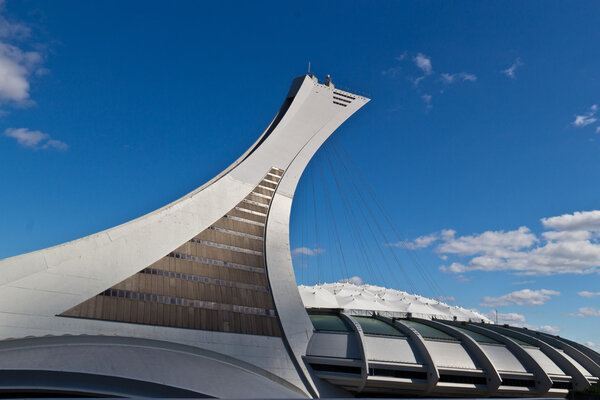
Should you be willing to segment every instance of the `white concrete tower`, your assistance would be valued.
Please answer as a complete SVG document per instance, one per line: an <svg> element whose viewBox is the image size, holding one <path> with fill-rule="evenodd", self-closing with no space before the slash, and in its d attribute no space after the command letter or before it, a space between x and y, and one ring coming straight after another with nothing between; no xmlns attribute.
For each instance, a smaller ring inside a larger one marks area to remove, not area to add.
<svg viewBox="0 0 600 400"><path fill-rule="evenodd" d="M331 81L321 85L312 74L295 78L277 116L252 147L220 175L188 195L156 211L116 227L71 242L0 261L0 389L11 389L8 378L24 391L37 390L127 395L143 395L152 389L171 397L200 394L221 397L301 397L337 393L334 387L311 376L302 358L314 329L298 295L289 248L289 219L295 188L309 160L332 133L370 99L333 88ZM236 384L226 382L235 376Z"/></svg>

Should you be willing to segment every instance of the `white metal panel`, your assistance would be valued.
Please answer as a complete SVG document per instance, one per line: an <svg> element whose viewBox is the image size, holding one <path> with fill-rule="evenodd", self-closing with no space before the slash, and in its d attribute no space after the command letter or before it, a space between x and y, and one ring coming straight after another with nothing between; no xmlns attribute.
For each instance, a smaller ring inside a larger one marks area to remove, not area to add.
<svg viewBox="0 0 600 400"><path fill-rule="evenodd" d="M422 357L411 345L409 341L405 338L389 338L366 335L364 338L365 343L369 360L379 361L418 364L422 364Z"/></svg>
<svg viewBox="0 0 600 400"><path fill-rule="evenodd" d="M432 340L425 339L425 344L434 362L438 368L443 367L449 368L472 369L477 369L478 367L468 353L461 343Z"/></svg>
<svg viewBox="0 0 600 400"><path fill-rule="evenodd" d="M527 372L525 368L521 362L503 345L479 343L481 347L488 356L496 368L497 370L505 372L518 372L523 373Z"/></svg>
<svg viewBox="0 0 600 400"><path fill-rule="evenodd" d="M320 357L329 357L355 359L361 359L362 356L360 348L356 338L356 335L347 333L334 333L316 332L312 337L309 343L306 355Z"/></svg>
<svg viewBox="0 0 600 400"><path fill-rule="evenodd" d="M557 349L561 354L564 357L578 369L583 375L588 376L588 377L593 375L578 362L577 361L567 354L561 349Z"/></svg>
<svg viewBox="0 0 600 400"><path fill-rule="evenodd" d="M525 347L525 349L535 360L546 372L547 374L551 374L564 375L564 372L547 356L538 348L529 347Z"/></svg>

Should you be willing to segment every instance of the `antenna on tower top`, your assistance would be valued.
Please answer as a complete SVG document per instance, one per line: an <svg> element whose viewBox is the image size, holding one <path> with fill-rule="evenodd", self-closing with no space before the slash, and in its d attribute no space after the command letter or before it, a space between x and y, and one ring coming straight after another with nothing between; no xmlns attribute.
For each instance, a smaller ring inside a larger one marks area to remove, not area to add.
<svg viewBox="0 0 600 400"><path fill-rule="evenodd" d="M311 63L312 62L308 61L308 74L310 74L310 69Z"/></svg>

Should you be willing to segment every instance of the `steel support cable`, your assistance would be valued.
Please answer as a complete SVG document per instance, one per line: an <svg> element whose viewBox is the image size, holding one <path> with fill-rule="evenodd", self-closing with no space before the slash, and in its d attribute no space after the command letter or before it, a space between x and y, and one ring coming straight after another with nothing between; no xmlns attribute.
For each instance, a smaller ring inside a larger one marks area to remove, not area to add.
<svg viewBox="0 0 600 400"><path fill-rule="evenodd" d="M403 247L413 263L417 268L418 273L429 288L435 295L439 296L444 293L424 267L414 252L407 248ZM380 204L373 192L356 167L356 166L352 164L352 159L348 157L346 152L342 145L339 145L341 151L345 152L346 157L350 162L351 167L354 167L355 172L361 182L367 189L367 191L375 204L390 226L397 237L398 240L401 240L395 226L388 215ZM390 252L396 257L394 251L390 247ZM374 217L375 221L378 222L378 219ZM364 200L367 205L369 203L365 200ZM371 208L368 209L372 212ZM388 241L386 242L390 243L392 242Z"/></svg>
<svg viewBox="0 0 600 400"><path fill-rule="evenodd" d="M339 158L342 165L350 177L350 179L359 197L362 201L376 226L380 234L386 243L389 243L387 236L379 223L378 219L359 189L356 185L355 181L352 174L349 170L343 160L341 156ZM392 251L390 251L391 254L402 273L411 290L414 292L416 291L416 287L410 277L396 253ZM365 215L365 218L368 222L368 219ZM376 237L374 233L372 234Z"/></svg>
<svg viewBox="0 0 600 400"><path fill-rule="evenodd" d="M335 230L333 227L334 222L333 220L332 213L327 210L331 201L329 192L327 189L329 185L326 179L328 177L323 173L322 162L323 149L319 153L315 168L318 169L322 187L320 193L322 197L322 201L317 204L323 204L326 210L323 214L323 224L326 228L325 236L328 241L329 257L329 265L327 269L331 275L331 282L341 279L348 278L348 273L344 267L345 258L342 254L341 245ZM335 272L333 266L339 266L341 273ZM335 277L337 274L337 280Z"/></svg>
<svg viewBox="0 0 600 400"><path fill-rule="evenodd" d="M350 278L348 271L346 260L343 253L338 229L337 228L337 224L334 218L332 218L332 223L334 230L335 238L337 242L337 246L340 254L346 275L345 278L348 279ZM322 178L323 192L324 196L326 201L325 201L329 209L330 215L333 215L333 208L331 204L330 199L328 195L327 186L324 179ZM322 165L321 158L317 158L319 170L323 178L324 178L325 174L324 174Z"/></svg>
<svg viewBox="0 0 600 400"><path fill-rule="evenodd" d="M381 282L385 282L384 275L379 270L376 263L372 262L369 256L369 252L367 250L366 241L362 238L361 229L359 229L359 221L352 209L351 205L347 201L346 196L343 195L342 190L342 186L339 181L337 174L327 148L325 146L325 150L328 162L331 168L335 183L342 202L344 206L345 217L351 232L353 232L357 239L356 242L362 254L369 272L373 277Z"/></svg>
<svg viewBox="0 0 600 400"><path fill-rule="evenodd" d="M303 207L298 207L298 209L302 209L303 212L302 217L302 222L301 243L301 247L307 247L306 242L309 228L307 215L309 211L309 196L307 185L308 187L306 176L302 182L303 186L302 195L302 201L301 206ZM305 253L300 251L300 256L301 264L300 266L303 284L306 282L305 277L305 273L308 273L308 266Z"/></svg>
<svg viewBox="0 0 600 400"><path fill-rule="evenodd" d="M344 207L344 217L348 226L350 232L353 237L353 242L358 245L358 249L361 250L358 254L362 256L367 267L370 268L371 264L368 258L365 253L362 245L361 238L357 234L352 223L350 222L346 205L346 202L339 189L339 185L335 176L335 171L329 159L329 156L326 145L324 148L325 154L328 160L329 165L331 169L331 174L334 178L338 192L340 196L340 201ZM372 270L368 270L370 276L371 274ZM354 249L356 250L356 246Z"/></svg>
<svg viewBox="0 0 600 400"><path fill-rule="evenodd" d="M325 237L327 241L327 249L332 249L335 251L327 251L328 263L323 269L323 274L324 278L329 277L331 282L335 282L336 281L334 272L332 266L337 265L344 265L338 250L336 252L337 246L332 244L332 239L335 235L333 233L330 213L326 212L321 214L323 219L321 227L325 227L326 230L324 235L320 235ZM320 158L322 157L322 150L317 155L314 170L318 172L318 179L320 179L323 184L325 178L318 167L319 163L321 162ZM323 191L320 191L322 199L315 204L325 204L325 196L328 194Z"/></svg>
<svg viewBox="0 0 600 400"><path fill-rule="evenodd" d="M333 268L334 265L341 265L342 261L338 252L334 251L328 251L328 255L329 263L326 269L329 273L330 282L336 282L335 276L335 272ZM335 247L333 243L332 236L334 235L330 234L331 229L329 229L327 234L328 244L328 249L334 249ZM332 223L328 223L327 226L330 227ZM328 217L331 219L331 216Z"/></svg>
<svg viewBox="0 0 600 400"><path fill-rule="evenodd" d="M388 270L392 278L398 287L400 287L400 281L396 275L395 270L390 264L383 251L376 233L374 231L368 217L364 212L363 208L368 208L368 204L365 203L365 207L361 207L361 200L364 204L364 200L360 194L360 189L355 184L352 176L344 164L339 154L334 147L332 150L333 155L337 158L338 163L342 166L348 177L351 182L350 189L351 189L350 193L354 195L354 199L363 218L373 239ZM407 282L414 291L414 286L406 272L401 265L399 265L406 278Z"/></svg>
<svg viewBox="0 0 600 400"><path fill-rule="evenodd" d="M313 209L314 219L315 233L316 249L319 249L319 239L318 220L316 202L315 180L314 177L314 169L312 169L311 172L312 191L313 197ZM317 280L320 284L321 278L321 258L317 256Z"/></svg>
<svg viewBox="0 0 600 400"><path fill-rule="evenodd" d="M357 204L364 203L364 207L359 207L360 212L366 222L370 232L376 243L378 249L386 266L390 272L390 274L398 286L400 287L400 281L397 277L396 273L396 269L391 266L381 247L380 241L377 237L367 215L366 216L363 209L365 208L369 209L369 205L364 199L350 172L344 163L341 157L334 147L334 151L338 158L339 162L348 176L352 184L351 188L353 188L356 193ZM396 258L394 254L390 252L395 259L396 264L399 266L402 273L408 286L414 291L415 287L407 272L403 267L402 263ZM379 231L382 235L385 242L387 240L380 227ZM375 213L370 212L371 216ZM376 219L372 218L376 223Z"/></svg>
<svg viewBox="0 0 600 400"><path fill-rule="evenodd" d="M340 186L335 173L335 169L332 164L326 147L324 147L330 168L335 181L342 204L344 207L344 218L353 237L353 241L358 246L354 248L359 250L358 254L361 255L367 268L367 271L371 280L378 279L373 268L373 264L369 258L360 232L356 228L358 224L353 223L350 219L354 216L346 202L345 196L342 195Z"/></svg>
<svg viewBox="0 0 600 400"><path fill-rule="evenodd" d="M364 185L373 201L392 229L398 240L402 240L402 237L399 233L395 225L389 216L379 202L371 189L354 163L351 157L349 157L347 151L341 143L338 143L332 136L332 142L338 147L345 157L343 157L349 160L349 164L362 184ZM419 272L420 275L433 292L443 297L444 293L442 289L421 262L416 254L408 248L403 247L406 252L409 256Z"/></svg>

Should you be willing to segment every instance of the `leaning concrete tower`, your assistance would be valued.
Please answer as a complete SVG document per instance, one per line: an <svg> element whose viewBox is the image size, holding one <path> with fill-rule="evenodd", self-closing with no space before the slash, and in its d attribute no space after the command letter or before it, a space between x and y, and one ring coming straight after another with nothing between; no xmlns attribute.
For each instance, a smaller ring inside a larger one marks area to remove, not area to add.
<svg viewBox="0 0 600 400"><path fill-rule="evenodd" d="M289 243L289 217L297 184L310 159L333 132L370 99L336 89L329 78L321 85L313 75L296 77L277 115L263 134L235 163L202 187L163 208L122 225L68 243L0 261L0 396L68 396L284 398L374 396L465 397L555 397L599 383L600 355L589 348L560 337L516 327L494 325L477 314L407 293L373 286L332 284L301 288L307 304L303 304L294 276ZM320 302L325 294L330 301Z"/></svg>
<svg viewBox="0 0 600 400"><path fill-rule="evenodd" d="M335 88L329 79L322 85L312 74L295 78L281 108L264 133L235 163L205 185L159 210L103 232L57 246L0 261L0 347L0 377L9 376L17 389L128 395L142 395L158 390L171 398L186 394L225 397L265 397L316 396L321 392L336 393L327 383L315 383L302 359L313 329L296 287L289 247L289 217L296 186L307 164L322 144L343 122L370 100Z"/></svg>

